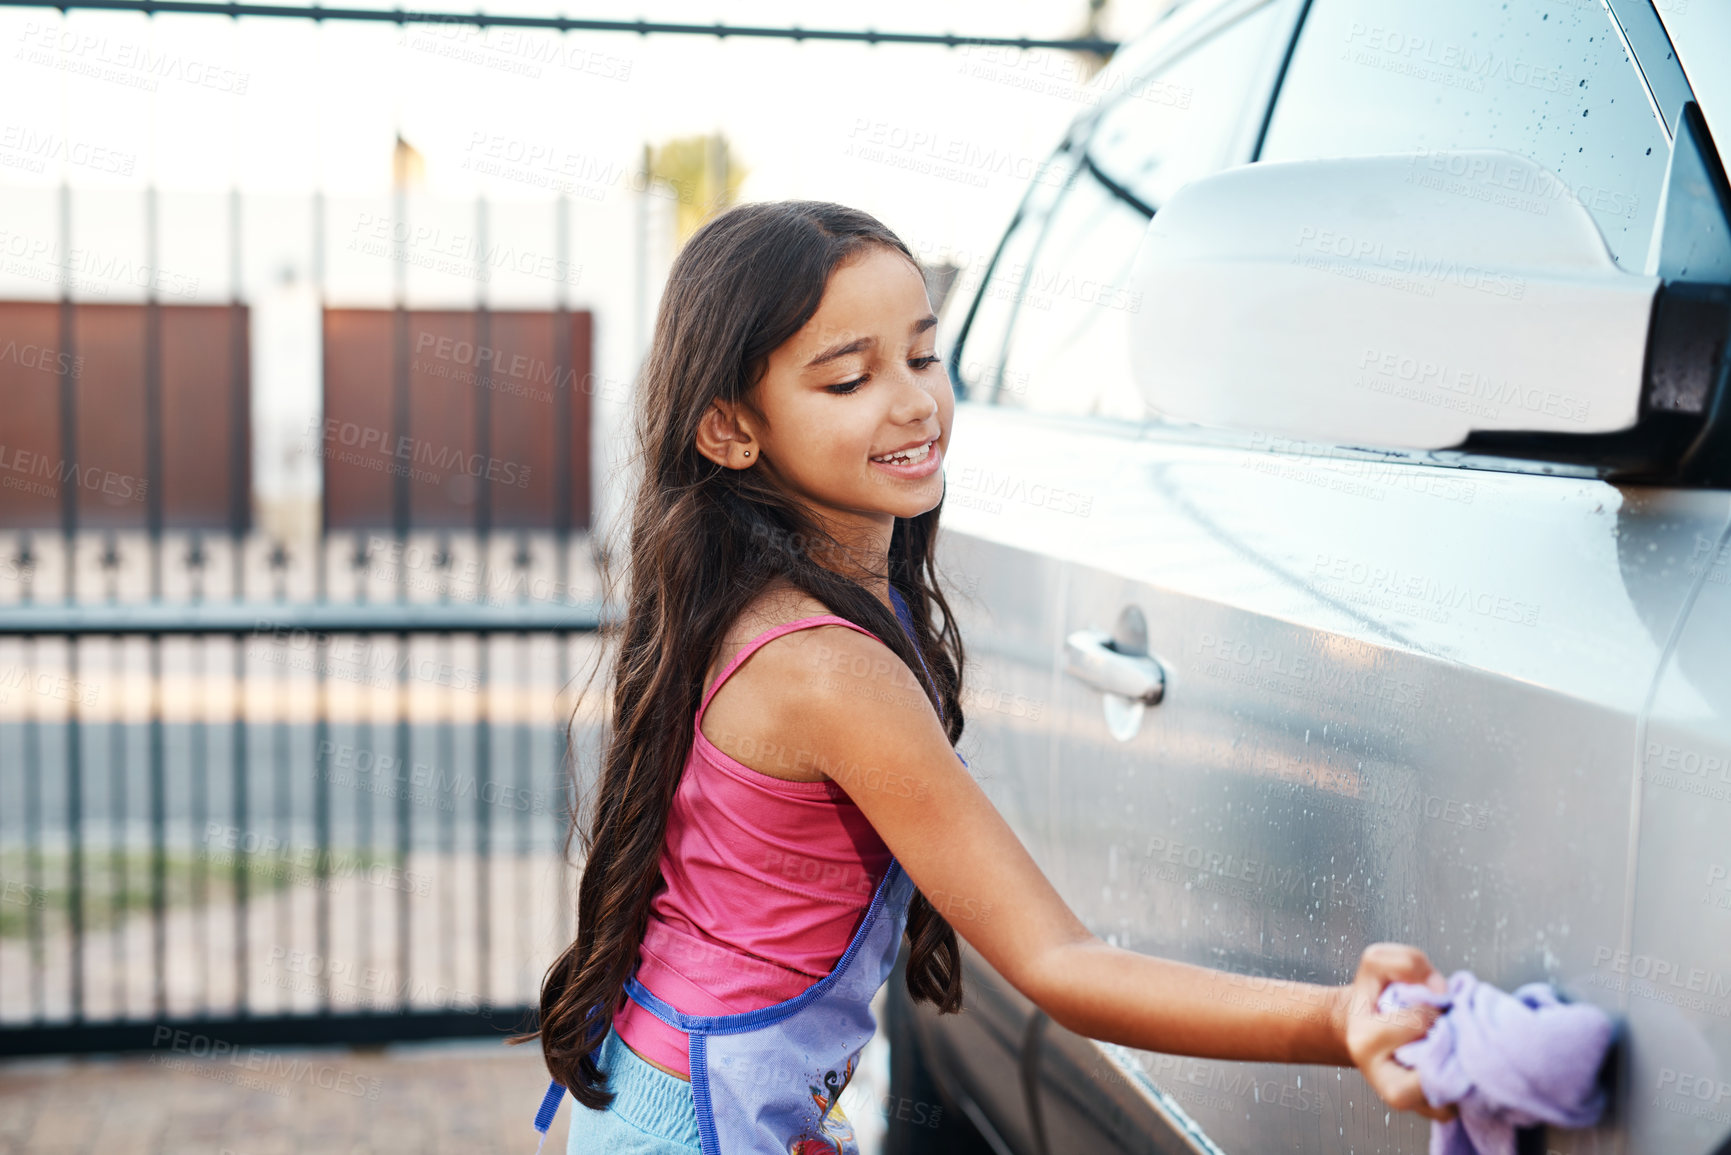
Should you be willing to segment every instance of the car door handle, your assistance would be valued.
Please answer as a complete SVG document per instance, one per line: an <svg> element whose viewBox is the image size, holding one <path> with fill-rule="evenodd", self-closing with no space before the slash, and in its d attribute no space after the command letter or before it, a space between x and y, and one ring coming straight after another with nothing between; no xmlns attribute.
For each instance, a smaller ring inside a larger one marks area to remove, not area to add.
<svg viewBox="0 0 1731 1155"><path fill-rule="evenodd" d="M1150 656L1122 653L1115 648L1111 634L1096 629L1082 629L1071 633L1066 639L1065 672L1097 690L1149 705L1157 704L1162 700L1165 682L1164 671L1158 662Z"/></svg>

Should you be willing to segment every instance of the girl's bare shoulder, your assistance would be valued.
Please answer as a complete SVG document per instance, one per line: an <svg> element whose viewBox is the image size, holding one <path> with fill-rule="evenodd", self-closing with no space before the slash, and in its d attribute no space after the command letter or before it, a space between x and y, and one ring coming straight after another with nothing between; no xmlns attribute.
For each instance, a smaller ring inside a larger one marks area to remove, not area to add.
<svg viewBox="0 0 1731 1155"><path fill-rule="evenodd" d="M788 708L810 694L815 673L841 633L869 644L873 642L845 626L834 623L788 633L759 647L716 689L703 718L702 731L712 744L736 760L773 777L799 781L822 781L823 774L806 768L812 759L788 759L762 753L799 746L801 739L790 719L795 711ZM795 587L771 587L743 607L730 626L705 678L707 687L750 641L776 626L832 612L818 600Z"/></svg>

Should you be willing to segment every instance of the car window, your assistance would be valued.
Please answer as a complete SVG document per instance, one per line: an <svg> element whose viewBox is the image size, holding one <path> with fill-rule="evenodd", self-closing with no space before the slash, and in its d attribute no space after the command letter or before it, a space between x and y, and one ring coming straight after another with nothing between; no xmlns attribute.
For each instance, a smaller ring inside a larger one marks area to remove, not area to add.
<svg viewBox="0 0 1731 1155"><path fill-rule="evenodd" d="M968 303L973 311L965 319L957 338L959 347L949 369L959 398L989 400L1006 385L1002 379L1004 343L1018 309L1020 271L1025 270L1041 238L1050 210L1077 171L1075 154L1062 148L1046 165L1030 187L976 296Z"/></svg>
<svg viewBox="0 0 1731 1155"><path fill-rule="evenodd" d="M1129 370L1129 326L1141 310L1141 296L1127 284L1130 264L1149 218L1099 184L1084 177L1069 191L1052 217L1038 259L1020 276L1020 316L1010 336L997 404L1049 413L1088 414L1137 421L1146 419L1146 408Z"/></svg>
<svg viewBox="0 0 1731 1155"><path fill-rule="evenodd" d="M1049 413L1144 421L1150 416L1131 375L1129 331L1143 304L1129 283L1130 269L1150 216L1180 185L1234 163L1258 77L1266 74L1280 48L1279 6L1266 5L1217 30L1179 56L1125 86L1094 120L1077 173L1064 191L1026 265L1004 271L1019 306L1009 330L997 403Z"/></svg>
<svg viewBox="0 0 1731 1155"><path fill-rule="evenodd" d="M1668 140L1650 105L1645 88L1610 19L1599 3L1512 4L1496 0L1315 0L1299 38L1259 159L1273 161L1413 152L1495 148L1522 154L1555 175L1555 181L1529 187L1451 167L1442 157L1428 162L1423 177L1458 185L1462 195L1495 199L1515 209L1541 216L1558 197L1574 194L1590 210L1620 267L1643 271L1669 154Z"/></svg>
<svg viewBox="0 0 1731 1155"><path fill-rule="evenodd" d="M1257 77L1280 47L1277 34L1282 30L1276 5L1265 5L1208 35L1179 57L1126 85L1123 93L1103 110L1087 142L1087 151L1100 173L1151 207L1163 204L1180 185L1233 163L1232 148Z"/></svg>

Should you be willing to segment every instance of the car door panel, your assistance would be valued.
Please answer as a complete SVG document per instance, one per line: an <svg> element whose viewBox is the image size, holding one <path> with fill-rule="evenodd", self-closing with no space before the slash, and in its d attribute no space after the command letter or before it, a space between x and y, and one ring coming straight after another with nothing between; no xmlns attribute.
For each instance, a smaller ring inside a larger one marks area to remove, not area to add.
<svg viewBox="0 0 1731 1155"><path fill-rule="evenodd" d="M958 515L949 526L968 538L993 537L1066 562L1064 630L1109 629L1124 606L1137 605L1147 621L1149 649L1167 669L1166 695L1127 743L1111 737L1097 690L1061 677L1050 727L1057 736L1051 874L1068 902L1109 942L1246 974L1345 982L1363 945L1388 938L1418 943L1444 971L1465 967L1504 987L1548 977L1582 999L1611 1002L1586 982L1597 948L1620 931L1630 851L1628 803L1639 712L1683 598L1695 532L1716 533L1726 514L1725 494L1622 489L1589 479L1453 470L1346 455L1301 456L1297 447L1229 448L964 404L959 407L951 470L1020 471L1025 486L1062 484L1089 497L1087 517L1031 508L1018 519ZM1226 1149L1326 1151L1348 1142L1422 1151L1423 1121L1388 1114L1353 1072L1141 1057L1142 1069ZM1050 1130L1066 1110L1062 1095L1042 1093L1040 1109Z"/></svg>
<svg viewBox="0 0 1731 1155"><path fill-rule="evenodd" d="M990 539L947 533L939 535L938 556L940 578L964 640L966 662L961 696L966 726L958 747L983 789L1039 862L1049 850L1050 769L1053 746L1049 729L1049 705L1055 687L1061 564L1032 550L1008 548ZM945 517L968 496L959 492L946 492ZM988 503L979 508L990 516Z"/></svg>
<svg viewBox="0 0 1731 1155"><path fill-rule="evenodd" d="M1143 1073L1134 1056L1117 1047L1104 1047L1041 1017L1030 1037L1032 1049L1026 1063L1040 1074L1034 1109L1049 1152L1122 1152L1137 1155L1219 1155L1219 1150L1168 1092L1162 1090Z"/></svg>
<svg viewBox="0 0 1731 1155"><path fill-rule="evenodd" d="M1725 533L1697 523L1679 576L1692 583L1691 611L1674 633L1636 752L1640 775L1629 802L1639 841L1631 864L1633 888L1621 937L1596 945L1586 978L1627 1013L1632 1043L1621 1086L1630 1151L1662 1150L1687 1155L1718 1151L1731 1137L1731 709L1731 551Z"/></svg>
<svg viewBox="0 0 1731 1155"><path fill-rule="evenodd" d="M1040 1152L1020 1073L1020 1059L1029 1024L1036 1009L964 944L964 1007L958 1014L939 1016L929 1004L915 1004L910 1023L918 1044L922 1061L949 1100L952 1109L961 1111L991 1149L1005 1155Z"/></svg>
<svg viewBox="0 0 1731 1155"><path fill-rule="evenodd" d="M1055 670L1059 564L1031 551L1007 547L990 539L945 533L939 536L938 557L940 581L965 643L965 661L961 700L967 725L957 746L985 793L1038 861L1048 858L1052 742L1047 729ZM1033 1007L964 944L964 1010L958 1015L941 1017L922 1003L910 1019L927 1067L952 1098L980 1116L970 1120L1014 1152L1038 1151L1018 1070ZM989 896L969 901L941 894L926 895L965 937L969 918L991 917L987 905L1013 901L1013 896Z"/></svg>

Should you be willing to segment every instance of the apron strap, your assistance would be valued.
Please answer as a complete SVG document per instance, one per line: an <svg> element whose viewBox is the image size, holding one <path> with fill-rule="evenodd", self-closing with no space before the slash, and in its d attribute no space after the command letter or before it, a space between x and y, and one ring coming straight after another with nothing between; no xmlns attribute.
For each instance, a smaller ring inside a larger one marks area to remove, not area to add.
<svg viewBox="0 0 1731 1155"><path fill-rule="evenodd" d="M536 1151L538 1155L542 1149L552 1122L562 1102L566 1089L554 1079L549 1085L534 1119L534 1128L540 1135Z"/></svg>

